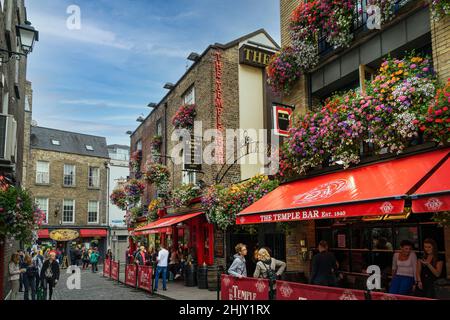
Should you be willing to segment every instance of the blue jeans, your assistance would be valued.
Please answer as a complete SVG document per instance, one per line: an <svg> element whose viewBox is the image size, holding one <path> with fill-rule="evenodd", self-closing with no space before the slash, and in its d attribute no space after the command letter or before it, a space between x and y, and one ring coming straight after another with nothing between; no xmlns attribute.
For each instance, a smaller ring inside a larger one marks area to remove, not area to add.
<svg viewBox="0 0 450 320"><path fill-rule="evenodd" d="M392 280L391 283L389 293L393 294L404 295L410 295L415 282L414 277L405 276L399 275L395 275Z"/></svg>
<svg viewBox="0 0 450 320"><path fill-rule="evenodd" d="M166 285L167 279L167 267L163 267L157 266L156 270L155 279L155 285L154 289L156 290L158 289L159 277L159 276L162 271L163 283L163 289L166 290L167 288L167 283Z"/></svg>
<svg viewBox="0 0 450 320"><path fill-rule="evenodd" d="M31 296L32 300L36 300L36 282L35 277L31 277L31 278L26 275L23 276L24 294L24 300L29 300L29 294L31 290Z"/></svg>

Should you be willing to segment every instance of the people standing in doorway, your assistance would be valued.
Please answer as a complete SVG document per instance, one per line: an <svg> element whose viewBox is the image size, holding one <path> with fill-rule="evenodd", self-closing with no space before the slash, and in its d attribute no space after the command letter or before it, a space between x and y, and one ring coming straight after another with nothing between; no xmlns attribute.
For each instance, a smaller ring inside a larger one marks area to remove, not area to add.
<svg viewBox="0 0 450 320"><path fill-rule="evenodd" d="M336 286L337 281L336 277L336 273L338 266L336 258L334 254L328 251L328 243L322 239L319 244L319 253L314 256L312 262L312 271L310 280L311 284L323 286L328 286L332 287Z"/></svg>
<svg viewBox="0 0 450 320"><path fill-rule="evenodd" d="M442 275L443 265L443 261L439 258L438 253L437 243L432 239L424 239L423 249L424 253L423 258L417 261L417 268L416 273L417 281L417 294L423 297L430 298L435 298L435 289L434 285L436 280Z"/></svg>
<svg viewBox="0 0 450 320"><path fill-rule="evenodd" d="M56 254L53 252L49 254L49 259L44 262L41 272L41 284L44 289L44 298L47 299L47 292L49 292L48 297L49 300L52 300L53 290L59 280L60 275L60 271L59 266L56 260Z"/></svg>
<svg viewBox="0 0 450 320"><path fill-rule="evenodd" d="M8 266L9 275L9 279L11 286L11 291L9 299L12 300L16 300L18 292L19 292L20 280L20 276L27 270L22 268L20 268L20 256L17 252L11 255L11 257L10 262Z"/></svg>
<svg viewBox="0 0 450 320"><path fill-rule="evenodd" d="M174 245L170 253L169 264L169 269L167 270L173 274L174 278L174 279L178 279L181 276L178 272L180 261L178 251Z"/></svg>
<svg viewBox="0 0 450 320"><path fill-rule="evenodd" d="M393 276L389 292L392 294L407 295L412 294L416 279L417 256L413 251L413 243L407 240L403 240L400 244L400 252L395 253L393 259L392 268L392 272Z"/></svg>
<svg viewBox="0 0 450 320"><path fill-rule="evenodd" d="M165 249L164 245L160 245L160 249L158 253L157 259L157 263L155 279L155 286L154 291L157 292L158 288L160 274L162 273L163 281L163 290L166 291L167 289L167 273L168 263L169 253L167 249Z"/></svg>
<svg viewBox="0 0 450 320"><path fill-rule="evenodd" d="M90 257L90 261L92 268L92 272L94 273L98 272L98 263L100 255L97 248L95 247L91 253Z"/></svg>
<svg viewBox="0 0 450 320"><path fill-rule="evenodd" d="M141 246L136 254L135 258L135 262L139 265L142 266L146 265L148 258L148 256L144 246Z"/></svg>
<svg viewBox="0 0 450 320"><path fill-rule="evenodd" d="M236 254L234 255L234 259L232 264L228 270L229 274L239 278L247 277L247 272L245 256L247 255L247 249L246 245L240 243L236 245L235 250Z"/></svg>
<svg viewBox="0 0 450 320"><path fill-rule="evenodd" d="M33 263L32 257L31 256L27 254L24 259L24 267L26 271L23 273L24 293L24 300L29 300L30 295L29 294L31 291L31 298L32 300L36 300L36 278L38 274L38 268Z"/></svg>

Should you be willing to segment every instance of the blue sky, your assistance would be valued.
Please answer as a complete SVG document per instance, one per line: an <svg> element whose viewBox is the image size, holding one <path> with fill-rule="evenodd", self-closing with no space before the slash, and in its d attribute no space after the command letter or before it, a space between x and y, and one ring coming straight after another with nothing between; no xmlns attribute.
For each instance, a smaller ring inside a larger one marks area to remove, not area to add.
<svg viewBox="0 0 450 320"><path fill-rule="evenodd" d="M193 51L201 53L208 45L216 42L225 43L263 27L279 42L280 37L279 0L77 0L26 0L28 18L40 32L40 39L29 58L28 69L28 79L33 82L33 118L42 126L103 136L107 137L108 143L129 144L129 138L124 132L136 129L138 115L147 115L151 109L146 107L149 102L159 102L166 92L162 87L167 82L176 82L186 69L188 54ZM69 30L66 26L68 5L79 5L81 12L81 30Z"/></svg>

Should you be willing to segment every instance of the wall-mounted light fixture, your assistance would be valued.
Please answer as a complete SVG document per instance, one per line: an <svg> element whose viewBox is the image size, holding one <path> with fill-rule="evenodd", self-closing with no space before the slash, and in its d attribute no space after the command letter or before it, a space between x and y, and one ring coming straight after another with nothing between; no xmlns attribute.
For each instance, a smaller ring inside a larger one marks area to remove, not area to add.
<svg viewBox="0 0 450 320"><path fill-rule="evenodd" d="M11 51L7 49L0 48L1 58L2 63L6 63L13 59L20 60L21 57L26 57L29 53L33 51L34 45L36 41L39 41L39 32L35 28L31 26L31 23L27 21L25 24L19 25L16 26L16 34L18 38L21 52Z"/></svg>

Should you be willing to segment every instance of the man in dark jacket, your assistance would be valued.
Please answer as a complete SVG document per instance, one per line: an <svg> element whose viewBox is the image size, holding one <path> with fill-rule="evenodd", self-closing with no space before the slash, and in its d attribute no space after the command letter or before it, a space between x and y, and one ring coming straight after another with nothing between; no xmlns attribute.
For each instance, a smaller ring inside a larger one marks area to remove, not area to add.
<svg viewBox="0 0 450 320"><path fill-rule="evenodd" d="M323 286L328 286L335 287L337 283L336 274L338 267L338 263L333 253L328 252L328 245L326 241L320 241L319 246L319 253L313 257L312 264L311 284Z"/></svg>
<svg viewBox="0 0 450 320"><path fill-rule="evenodd" d="M40 276L41 278L41 284L44 289L44 297L47 298L47 289L49 292L49 300L52 300L53 290L59 280L60 274L59 264L56 260L56 252L51 252L48 260L45 261L42 268Z"/></svg>

